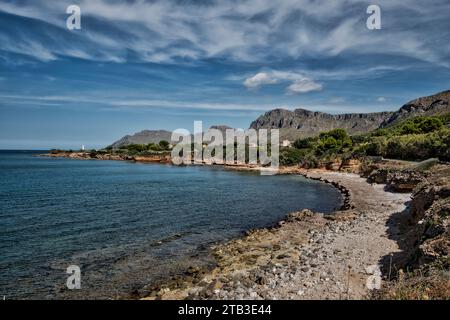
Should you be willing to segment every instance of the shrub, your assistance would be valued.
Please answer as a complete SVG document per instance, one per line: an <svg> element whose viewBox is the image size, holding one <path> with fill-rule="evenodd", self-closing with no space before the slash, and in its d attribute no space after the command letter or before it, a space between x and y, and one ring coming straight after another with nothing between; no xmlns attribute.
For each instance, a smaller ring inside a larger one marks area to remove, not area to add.
<svg viewBox="0 0 450 320"><path fill-rule="evenodd" d="M307 138L302 139L298 139L294 142L293 146L298 149L313 148L316 142L317 142L317 138L309 137Z"/></svg>
<svg viewBox="0 0 450 320"><path fill-rule="evenodd" d="M129 152L133 152L135 153L143 151L147 149L147 146L142 144L130 144L124 147L124 148L128 150Z"/></svg>
<svg viewBox="0 0 450 320"><path fill-rule="evenodd" d="M380 156L385 154L386 150L387 143L387 139L384 137L377 137L373 139L367 145L366 150L366 154L370 156Z"/></svg>
<svg viewBox="0 0 450 320"><path fill-rule="evenodd" d="M438 131L425 134L420 134L400 136L395 136L389 139L384 155L385 157L406 160L425 160L431 158L438 158L444 161L450 161L450 156L449 152L450 146L450 129L444 128Z"/></svg>
<svg viewBox="0 0 450 320"><path fill-rule="evenodd" d="M338 148L340 145L337 140L333 137L331 136L329 136L321 140L321 144L319 144L319 148L324 151Z"/></svg>
<svg viewBox="0 0 450 320"><path fill-rule="evenodd" d="M167 150L169 147L169 142L165 140L161 140L159 143L159 145L163 150Z"/></svg>
<svg viewBox="0 0 450 320"><path fill-rule="evenodd" d="M343 129L338 128L329 131L320 133L319 137L322 139L325 138L329 137L333 137L336 140L342 141L348 138L348 136L347 132Z"/></svg>
<svg viewBox="0 0 450 320"><path fill-rule="evenodd" d="M347 133L344 129L334 129L327 132L322 132L319 136L319 141L316 148L316 154L320 155L328 151L338 152L342 152L344 147L345 148L349 147L353 144L351 139Z"/></svg>
<svg viewBox="0 0 450 320"><path fill-rule="evenodd" d="M436 131L440 129L444 126L444 121L439 117L419 116L405 121L395 127L394 128L394 134L398 135L421 134L428 133Z"/></svg>
<svg viewBox="0 0 450 320"><path fill-rule="evenodd" d="M289 148L282 150L280 153L280 164L285 166L298 165L302 159L304 157L305 153L298 149L294 148Z"/></svg>
<svg viewBox="0 0 450 320"><path fill-rule="evenodd" d="M159 144L152 143L148 143L150 144L147 144L147 150L154 151L160 151L162 149Z"/></svg>

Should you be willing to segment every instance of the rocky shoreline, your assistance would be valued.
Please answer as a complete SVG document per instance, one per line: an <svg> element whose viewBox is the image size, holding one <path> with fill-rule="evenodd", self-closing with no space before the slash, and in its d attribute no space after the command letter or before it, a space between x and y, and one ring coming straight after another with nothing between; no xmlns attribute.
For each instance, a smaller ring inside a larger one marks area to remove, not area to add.
<svg viewBox="0 0 450 320"><path fill-rule="evenodd" d="M307 210L291 213L274 227L248 231L245 236L211 248L218 265L210 271L193 266L187 270L184 277L176 277L162 284L143 288L144 299L348 299L362 299L371 294L366 285L374 266L380 264L384 257L400 251L396 241L388 233L390 216L406 211L410 193L393 193L386 191L383 185L374 185L355 174L320 170L307 170L299 168L282 168L279 174L301 174L309 178L333 184L343 192L345 201L341 209L330 215L326 215ZM238 168L238 170L256 170L253 168Z"/></svg>
<svg viewBox="0 0 450 320"><path fill-rule="evenodd" d="M37 155L41 157L61 158L65 158L83 160L104 160L127 161L143 162L164 163L171 163L171 158L169 154L163 153L145 156L131 156L124 154L112 154L108 153L88 152L82 151L78 152L62 151L57 152Z"/></svg>

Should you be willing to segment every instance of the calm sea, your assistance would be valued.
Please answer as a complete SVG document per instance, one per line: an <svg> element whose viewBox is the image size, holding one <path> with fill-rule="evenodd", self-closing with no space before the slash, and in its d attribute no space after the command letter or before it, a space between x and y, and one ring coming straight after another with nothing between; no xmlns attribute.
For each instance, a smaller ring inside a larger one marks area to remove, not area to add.
<svg viewBox="0 0 450 320"><path fill-rule="evenodd" d="M121 161L108 161L57 159L35 157L36 151L0 151L0 296L7 299L104 298L125 297L149 283L153 283L184 270L191 264L208 264L207 249L210 245L238 236L248 229L273 224L290 212L304 208L308 208L329 213L341 203L340 193L331 186L293 175L273 176L261 176L256 173L231 171L215 167L198 166L178 167L169 165L133 163ZM81 290L66 289L66 267L77 264L81 270Z"/></svg>

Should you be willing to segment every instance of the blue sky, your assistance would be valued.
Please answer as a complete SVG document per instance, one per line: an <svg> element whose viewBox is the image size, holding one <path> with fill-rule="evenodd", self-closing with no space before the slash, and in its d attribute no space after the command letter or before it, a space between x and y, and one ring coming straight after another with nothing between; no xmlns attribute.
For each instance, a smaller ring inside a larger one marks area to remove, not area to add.
<svg viewBox="0 0 450 320"><path fill-rule="evenodd" d="M415 1L409 0L364 1L360 0L332 1L304 0L192 1L122 1L92 0L86 1L0 0L0 149L80 148L81 143L92 149L104 146L124 135L147 129L192 129L194 120L202 120L205 128L213 124L224 124L245 129L259 115L273 108L302 108L333 113L364 112L395 110L410 99L450 89L450 5L448 0ZM65 9L73 3L81 7L81 30L67 30ZM372 3L381 7L381 30L370 30L366 28L367 8Z"/></svg>

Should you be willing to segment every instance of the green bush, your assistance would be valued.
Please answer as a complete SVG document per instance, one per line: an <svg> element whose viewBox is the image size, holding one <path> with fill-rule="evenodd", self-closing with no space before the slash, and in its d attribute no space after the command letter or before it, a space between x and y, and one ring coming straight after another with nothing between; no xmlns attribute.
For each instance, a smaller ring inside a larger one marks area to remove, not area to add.
<svg viewBox="0 0 450 320"><path fill-rule="evenodd" d="M302 139L298 139L294 142L293 146L298 149L302 149L309 148L307 149L313 148L316 142L317 142L317 138L309 137L307 138Z"/></svg>
<svg viewBox="0 0 450 320"><path fill-rule="evenodd" d="M330 131L322 132L319 136L319 141L316 148L316 154L320 155L329 151L337 152L338 153L343 151L343 149L352 146L353 143L352 140L344 129L334 129Z"/></svg>
<svg viewBox="0 0 450 320"><path fill-rule="evenodd" d="M303 151L295 148L289 148L281 150L280 155L280 164L286 166L298 165L301 161L305 154Z"/></svg>
<svg viewBox="0 0 450 320"><path fill-rule="evenodd" d="M444 126L445 122L444 117L440 116L419 116L414 118L408 119L404 121L389 128L383 129L379 129L372 133L372 136L378 136L385 135L383 136L400 135L423 134L433 132L439 130Z"/></svg>
<svg viewBox="0 0 450 320"><path fill-rule="evenodd" d="M386 149L388 141L387 143L387 137L378 137L371 139L371 140L367 145L366 150L366 154L370 156L380 156L384 154L385 154Z"/></svg>
<svg viewBox="0 0 450 320"><path fill-rule="evenodd" d="M450 113L447 113L441 116L440 117L445 125L449 125L450 123Z"/></svg>
<svg viewBox="0 0 450 320"><path fill-rule="evenodd" d="M347 133L344 129L337 128L329 131L320 133L319 138L321 139L325 139L329 137L333 137L335 140L339 141L343 141L349 138L348 134Z"/></svg>
<svg viewBox="0 0 450 320"><path fill-rule="evenodd" d="M147 143L147 150L154 151L161 151L163 148L158 144L153 143L149 143L148 145Z"/></svg>
<svg viewBox="0 0 450 320"><path fill-rule="evenodd" d="M446 128L442 128L441 130L425 134L420 134L399 136L395 136L389 139L383 156L390 158L406 160L425 160L431 158L437 158L443 161L450 161L450 129Z"/></svg>
<svg viewBox="0 0 450 320"><path fill-rule="evenodd" d="M371 133L350 137L344 129L335 129L321 133L316 137L312 137L296 140L291 148L282 149L280 153L280 165L300 165L313 168L330 161L340 158L366 156L380 156L394 159L420 161L432 158L436 158L442 161L450 161L450 128L444 126L450 122L450 113L443 116L437 116L429 117L421 116L409 119L390 127L376 130Z"/></svg>
<svg viewBox="0 0 450 320"><path fill-rule="evenodd" d="M159 145L163 150L167 150L168 149L170 144L169 143L169 142L165 140L161 140L159 143Z"/></svg>
<svg viewBox="0 0 450 320"><path fill-rule="evenodd" d="M338 149L336 148L340 147L340 143L334 137L330 136L327 136L323 138L322 137L318 146L318 149L322 151L333 150Z"/></svg>

